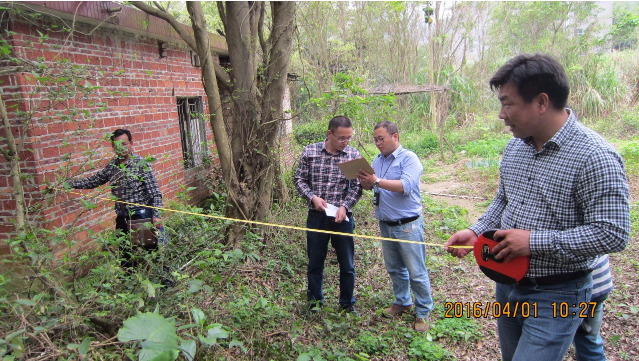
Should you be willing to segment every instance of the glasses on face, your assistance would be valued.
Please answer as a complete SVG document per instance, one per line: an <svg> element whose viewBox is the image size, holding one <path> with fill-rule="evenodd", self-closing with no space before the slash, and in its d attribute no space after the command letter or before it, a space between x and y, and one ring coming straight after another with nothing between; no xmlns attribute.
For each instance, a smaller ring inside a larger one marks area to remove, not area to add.
<svg viewBox="0 0 639 361"><path fill-rule="evenodd" d="M379 143L383 143L385 139L392 137L390 136L385 136L387 137L383 137L373 138L373 140L375 144Z"/></svg>
<svg viewBox="0 0 639 361"><path fill-rule="evenodd" d="M344 137L346 136L341 137L337 136L333 133L331 132L338 141L342 143L346 143L350 142L353 138L352 136Z"/></svg>

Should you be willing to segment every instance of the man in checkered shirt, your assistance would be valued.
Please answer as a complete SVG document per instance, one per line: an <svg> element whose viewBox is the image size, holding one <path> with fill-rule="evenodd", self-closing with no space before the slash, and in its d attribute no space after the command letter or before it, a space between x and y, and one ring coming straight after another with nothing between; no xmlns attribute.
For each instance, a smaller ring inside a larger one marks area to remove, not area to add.
<svg viewBox="0 0 639 361"><path fill-rule="evenodd" d="M330 120L325 141L308 145L303 151L294 177L295 185L301 197L305 199L308 207L307 228L347 233L353 233L354 225L352 210L363 193L358 179L348 180L338 167L338 164L361 157L361 152L347 144L352 140L353 129L351 120L344 116L336 116ZM335 250L340 269L340 293L339 298L340 310L346 312L356 312L354 305L355 301L354 292L355 281L354 258L354 242L352 236L333 235L307 231L307 253L309 260L307 271L308 281L308 290L307 295L312 313L324 304L323 279L324 266L329 240ZM335 217L328 216L325 211L330 204L338 208Z"/></svg>
<svg viewBox="0 0 639 361"><path fill-rule="evenodd" d="M131 132L126 129L116 129L111 137L112 144L116 157L109 162L106 167L95 174L86 178L66 181L69 186L76 189L92 189L109 182L112 188L112 193L117 199L130 203L141 204L156 207L162 207L162 195L150 164L139 156L133 153L133 144ZM116 215L116 228L127 234L128 230L127 220L136 219L152 218L154 225L159 231L158 241L162 244L168 242L162 225L159 210L145 207L138 207L116 202L115 207ZM122 257L122 267L131 267L131 249L121 242L120 248ZM144 247L148 250L156 249L157 245Z"/></svg>
<svg viewBox="0 0 639 361"><path fill-rule="evenodd" d="M497 320L502 360L563 360L581 321L580 314L592 297L592 272L602 255L623 250L628 244L630 232L629 191L622 158L605 139L579 122L574 111L566 107L569 93L568 79L561 65L551 56L523 54L514 58L500 68L490 81L491 89L497 89L501 107L499 116L514 135L505 148L500 166L500 185L496 196L484 215L468 229L457 232L446 243L446 251L461 258L471 250L447 247L453 245L473 245L478 236L488 229L499 229L492 238L501 240L493 250L496 259L505 259L505 263L517 256L529 256L530 264L526 277L514 284L496 284L496 299L503 308L507 303L512 311L517 305L536 309L536 315L528 317L502 315Z"/></svg>

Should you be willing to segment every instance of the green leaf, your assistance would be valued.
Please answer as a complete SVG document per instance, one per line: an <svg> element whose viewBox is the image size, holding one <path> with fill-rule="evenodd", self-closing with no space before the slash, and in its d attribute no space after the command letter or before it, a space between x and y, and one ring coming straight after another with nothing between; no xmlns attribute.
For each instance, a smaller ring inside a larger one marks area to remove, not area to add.
<svg viewBox="0 0 639 361"><path fill-rule="evenodd" d="M178 327L177 330L179 331L192 328L198 327L198 324L192 323L193 324L189 324Z"/></svg>
<svg viewBox="0 0 639 361"><path fill-rule="evenodd" d="M187 289L187 293L192 294L197 292L201 290L203 282L200 280L194 279L196 280L190 280L189 283L190 286L188 290Z"/></svg>
<svg viewBox="0 0 639 361"><path fill-rule="evenodd" d="M247 349L246 348L241 341L234 339L229 343L229 349L233 347L239 347L242 351L243 353L247 353Z"/></svg>
<svg viewBox="0 0 639 361"><path fill-rule="evenodd" d="M118 340L124 342L128 341L145 340L161 343L177 348L177 336L175 328L175 319L165 319L163 316L156 313L142 313L124 321L123 326L118 333Z"/></svg>
<svg viewBox="0 0 639 361"><path fill-rule="evenodd" d="M206 316L204 313L204 312L197 308L193 307L192 310L192 315L196 323L200 325L201 327L203 326L205 321L206 321Z"/></svg>
<svg viewBox="0 0 639 361"><path fill-rule="evenodd" d="M19 299L15 301L16 303L27 306L35 306L36 304L35 302L29 299Z"/></svg>
<svg viewBox="0 0 639 361"><path fill-rule="evenodd" d="M184 356L188 361L192 361L195 355L197 350L197 346L195 340L183 340L181 343L180 347Z"/></svg>
<svg viewBox="0 0 639 361"><path fill-rule="evenodd" d="M156 288L154 284L147 279L143 281L143 285L145 286L147 292L147 296L152 298L156 297L156 291L155 293Z"/></svg>
<svg viewBox="0 0 639 361"><path fill-rule="evenodd" d="M143 350L140 354L139 361L175 361L179 356L179 351L175 350L165 351L163 352L155 350Z"/></svg>
<svg viewBox="0 0 639 361"><path fill-rule="evenodd" d="M206 337L199 336L200 341L210 346L216 345L217 339L222 338L227 338L229 334L226 330L224 330L222 325L218 324L214 324L209 327Z"/></svg>
<svg viewBox="0 0 639 361"><path fill-rule="evenodd" d="M13 337L10 342L10 344L13 349L13 356L14 356L18 359L22 358L24 354L24 346L22 337Z"/></svg>
<svg viewBox="0 0 639 361"><path fill-rule="evenodd" d="M85 356L89 350L91 345L91 341L93 339L90 337L85 337L82 342L78 349L79 352L81 356Z"/></svg>

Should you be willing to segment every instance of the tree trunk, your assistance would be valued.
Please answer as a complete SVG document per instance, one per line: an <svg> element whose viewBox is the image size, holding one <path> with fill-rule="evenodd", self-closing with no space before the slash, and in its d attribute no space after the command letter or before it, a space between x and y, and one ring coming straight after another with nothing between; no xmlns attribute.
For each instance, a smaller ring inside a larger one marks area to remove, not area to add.
<svg viewBox="0 0 639 361"><path fill-rule="evenodd" d="M8 149L6 150L0 149L4 157L9 161L10 167L10 174L13 185L13 191L16 203L15 209L16 215L16 234L20 237L22 236L25 230L26 221L25 220L25 204L24 189L22 183L19 161L20 161L18 149L12 131L4 101L2 100L0 95L0 113L5 131L5 138L7 142ZM24 251L28 251L26 247Z"/></svg>

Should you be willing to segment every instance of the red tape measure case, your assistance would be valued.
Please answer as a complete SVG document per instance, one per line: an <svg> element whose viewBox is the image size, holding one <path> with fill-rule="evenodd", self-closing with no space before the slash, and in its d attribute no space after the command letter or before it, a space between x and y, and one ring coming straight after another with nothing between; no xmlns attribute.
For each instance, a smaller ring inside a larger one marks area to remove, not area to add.
<svg viewBox="0 0 639 361"><path fill-rule="evenodd" d="M500 240L493 240L495 230L489 230L480 235L475 242L473 252L480 269L484 274L496 282L504 284L513 284L521 280L527 273L529 265L529 258L524 256L516 257L506 263L504 259L496 260L492 249L497 245Z"/></svg>

